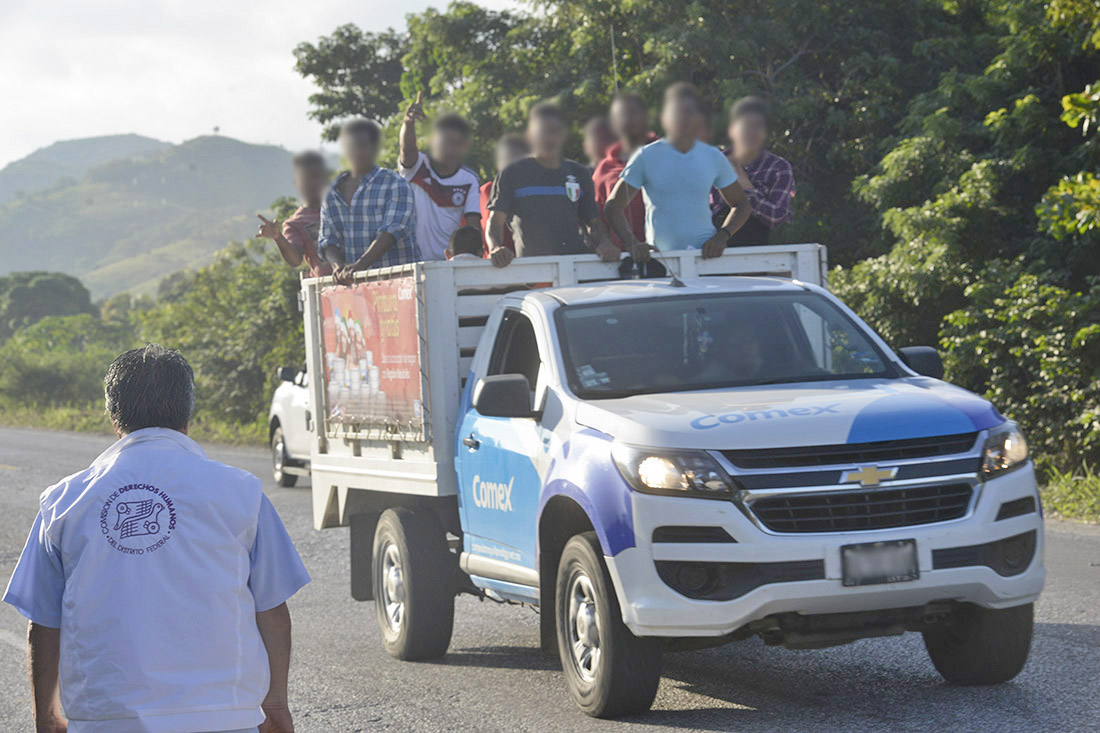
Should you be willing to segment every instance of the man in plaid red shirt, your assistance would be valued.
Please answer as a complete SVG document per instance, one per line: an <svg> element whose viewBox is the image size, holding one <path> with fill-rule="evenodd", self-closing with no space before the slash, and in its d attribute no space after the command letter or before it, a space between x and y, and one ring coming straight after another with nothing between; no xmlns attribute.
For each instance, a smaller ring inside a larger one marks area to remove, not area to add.
<svg viewBox="0 0 1100 733"><path fill-rule="evenodd" d="M787 160L765 149L768 131L769 110L767 104L761 99L754 97L744 97L731 106L729 132L731 147L723 151L738 174L738 181L744 189L752 207L752 215L745 225L730 238L728 245L750 245L767 244L774 229L792 220L791 204L795 194L795 185L792 167ZM729 208L716 191L711 191L711 208L716 222L724 220Z"/></svg>

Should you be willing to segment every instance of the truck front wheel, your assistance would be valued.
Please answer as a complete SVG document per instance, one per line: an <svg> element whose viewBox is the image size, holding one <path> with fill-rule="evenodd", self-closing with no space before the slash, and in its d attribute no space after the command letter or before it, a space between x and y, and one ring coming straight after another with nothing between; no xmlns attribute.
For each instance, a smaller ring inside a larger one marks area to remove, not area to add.
<svg viewBox="0 0 1100 733"><path fill-rule="evenodd" d="M444 532L431 511L413 511L406 508L393 508L385 511L379 518L373 545L373 577L376 614L385 649L393 657L404 660L434 659L446 653L452 635L454 610L453 557L447 546Z"/></svg>
<svg viewBox="0 0 1100 733"><path fill-rule="evenodd" d="M637 637L625 626L614 590L605 566L598 540L594 532L585 532L574 537L566 544L560 560L556 585L556 624L559 653L567 686L577 705L589 716L605 718L644 712L650 708L656 694L660 678L663 648L659 639Z"/></svg>
<svg viewBox="0 0 1100 733"><path fill-rule="evenodd" d="M952 684L969 686L998 684L1013 679L1022 669L1028 659L1033 628L1033 603L1006 609L988 609L970 604L960 604L943 622L923 633L926 648L934 665L943 678Z"/></svg>

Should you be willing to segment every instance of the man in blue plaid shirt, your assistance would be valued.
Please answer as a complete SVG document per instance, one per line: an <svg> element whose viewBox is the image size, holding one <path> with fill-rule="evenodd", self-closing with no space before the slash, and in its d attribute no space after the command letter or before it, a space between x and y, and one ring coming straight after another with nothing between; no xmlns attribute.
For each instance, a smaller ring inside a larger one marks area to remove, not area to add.
<svg viewBox="0 0 1100 733"><path fill-rule="evenodd" d="M318 244L322 256L337 267L334 274L338 282L349 283L357 271L378 267L386 267L419 261L423 258L415 239L416 222L412 190L408 182L394 171L380 168L376 163L381 134L379 126L370 120L355 118L343 124L340 135L341 146L350 169L339 175L328 192L321 209L321 226Z"/></svg>

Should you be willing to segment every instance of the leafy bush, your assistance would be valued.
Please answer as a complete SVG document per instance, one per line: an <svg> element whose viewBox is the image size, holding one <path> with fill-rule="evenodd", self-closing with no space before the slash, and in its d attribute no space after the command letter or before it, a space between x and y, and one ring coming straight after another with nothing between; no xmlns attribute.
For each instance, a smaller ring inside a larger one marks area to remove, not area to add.
<svg viewBox="0 0 1100 733"><path fill-rule="evenodd" d="M1100 460L1100 284L1085 293L1074 293L1044 280L1041 276L1024 272L1019 264L997 262L986 268L965 293L970 304L948 315L941 339L946 352L945 365L951 380L988 397L1003 412L1020 423L1041 463L1051 468L1069 469Z"/></svg>
<svg viewBox="0 0 1100 733"><path fill-rule="evenodd" d="M258 242L243 244L233 244L218 253L214 263L175 279L170 289L153 308L133 315L141 339L181 350L196 372L197 416L210 416L243 424L251 423L266 411L275 383L273 375L276 366L304 364L304 325L298 308L299 272L288 267L271 249Z"/></svg>
<svg viewBox="0 0 1100 733"><path fill-rule="evenodd" d="M6 405L39 406L83 405L103 401L103 376L111 360L136 342L129 326L106 324L90 313L72 316L49 316L20 331L0 347L0 402Z"/></svg>
<svg viewBox="0 0 1100 733"><path fill-rule="evenodd" d="M1049 512L1068 518L1082 519L1093 522L1100 521L1100 475L1091 465L1086 464L1078 471L1060 471L1056 469L1051 471L1046 484L1041 491L1045 509Z"/></svg>

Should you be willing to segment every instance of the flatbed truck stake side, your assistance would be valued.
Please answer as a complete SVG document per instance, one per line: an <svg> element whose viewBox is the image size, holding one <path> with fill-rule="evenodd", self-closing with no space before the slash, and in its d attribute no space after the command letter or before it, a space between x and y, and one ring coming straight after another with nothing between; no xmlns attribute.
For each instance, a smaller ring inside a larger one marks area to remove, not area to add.
<svg viewBox="0 0 1100 733"><path fill-rule="evenodd" d="M893 350L825 288L825 248L809 244L735 249L708 261L695 252L661 253L669 278L617 281L617 266L586 256L519 259L501 270L486 262L433 262L361 273L354 287L338 287L328 278L302 281L308 368L277 392L271 431L276 474L285 485L309 468L316 528L350 526L352 596L373 602L386 651L400 659L427 659L447 653L458 592L539 607L542 647L557 648L570 695L588 715L607 717L647 711L655 697L664 650L725 643L754 635L791 648L818 648L870 637L920 631L935 668L952 684L996 684L1015 677L1028 659L1033 607L1044 583L1042 512L1033 469L1022 433L984 399L942 381L940 356L928 346Z"/></svg>

